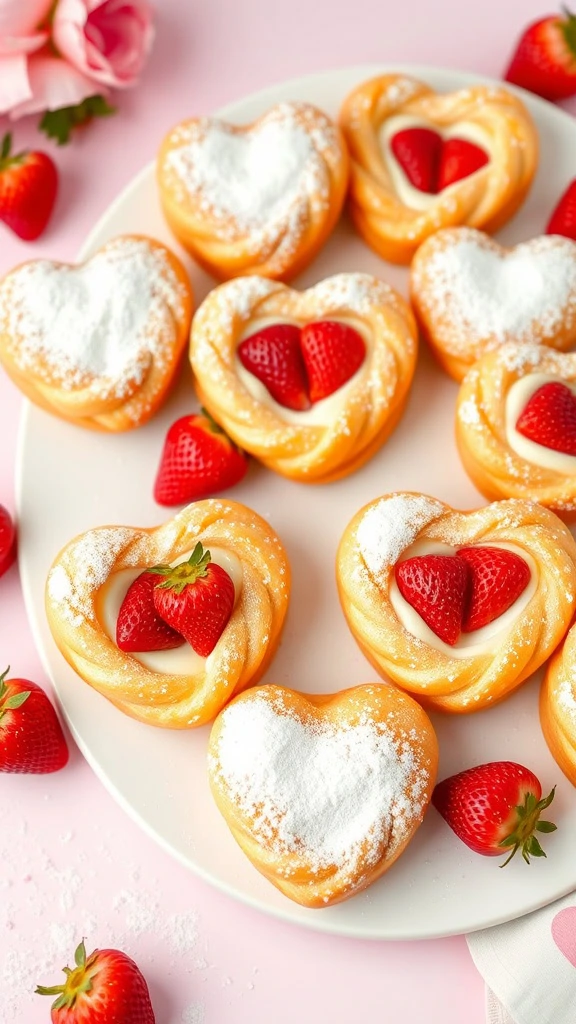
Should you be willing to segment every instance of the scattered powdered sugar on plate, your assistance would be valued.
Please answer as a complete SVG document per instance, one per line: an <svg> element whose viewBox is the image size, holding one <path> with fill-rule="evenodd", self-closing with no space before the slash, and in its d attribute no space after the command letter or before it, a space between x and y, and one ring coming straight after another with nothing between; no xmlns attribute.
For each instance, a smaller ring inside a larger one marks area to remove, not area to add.
<svg viewBox="0 0 576 1024"><path fill-rule="evenodd" d="M451 239L441 232L431 245L426 260L415 268L413 280L419 303L433 320L450 321L445 340L454 354L469 348L470 343L492 336L497 344L512 341L533 342L536 327L547 337L561 329L567 318L576 316L576 246L570 240L552 236L543 236L518 246L505 256L498 253L489 239L472 229L453 229Z"/></svg>
<svg viewBox="0 0 576 1024"><path fill-rule="evenodd" d="M159 365L166 365L172 357L176 334L174 321L183 315L182 287L163 250L152 246L146 239L120 236L97 252L89 261L76 268L42 259L25 264L8 275L0 285L0 327L9 336L8 351L21 373L31 372L41 379L70 391L88 387L98 397L124 397L143 381L153 361Z"/></svg>
<svg viewBox="0 0 576 1024"><path fill-rule="evenodd" d="M213 778L240 811L251 819L250 828L261 843L279 856L293 853L308 860L314 871L331 866L352 874L358 865L377 863L385 851L394 849L423 809L423 795L428 777L408 736L401 739L381 723L376 723L366 713L357 724L345 725L310 718L305 723L279 701L260 698L227 706L222 715L217 745L209 757Z"/></svg>
<svg viewBox="0 0 576 1024"><path fill-rule="evenodd" d="M357 531L357 540L361 554L370 572L376 575L397 562L403 551L413 543L421 529L444 512L442 503L424 495L398 494L379 501L370 507L360 521Z"/></svg>
<svg viewBox="0 0 576 1024"><path fill-rule="evenodd" d="M181 1019L181 1024L204 1024L205 1020L205 1004L199 1000L188 1006L183 1012Z"/></svg>
<svg viewBox="0 0 576 1024"><path fill-rule="evenodd" d="M342 158L340 140L335 128L325 115L306 104L283 103L271 109L252 129L244 130L212 118L201 118L177 127L172 135L172 146L165 159L164 166L173 176L180 201L193 200L199 212L215 223L219 236L230 240L248 234L255 249L268 243L273 244L282 233L293 242L303 229L308 209L315 211L328 209L330 197L330 176L327 163L338 163Z"/></svg>

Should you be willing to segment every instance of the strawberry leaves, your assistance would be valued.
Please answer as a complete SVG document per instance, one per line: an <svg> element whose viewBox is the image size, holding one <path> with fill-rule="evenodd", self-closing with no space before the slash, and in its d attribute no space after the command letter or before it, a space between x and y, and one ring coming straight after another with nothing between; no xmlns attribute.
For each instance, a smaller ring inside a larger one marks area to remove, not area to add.
<svg viewBox="0 0 576 1024"><path fill-rule="evenodd" d="M529 865L531 857L547 857L534 833L534 829L541 833L550 833L558 829L555 824L546 820L539 820L540 815L554 800L555 786L547 796L539 801L531 791L527 793L523 804L514 807L518 819L517 824L513 832L500 841L499 846L505 848L513 847L508 857L499 867L505 867L520 848L524 860Z"/></svg>
<svg viewBox="0 0 576 1024"><path fill-rule="evenodd" d="M56 110L48 111L44 114L39 124L39 129L60 146L68 143L72 130L87 123L95 117L107 117L112 115L116 112L116 108L112 107L102 95L94 95L73 106L63 107Z"/></svg>

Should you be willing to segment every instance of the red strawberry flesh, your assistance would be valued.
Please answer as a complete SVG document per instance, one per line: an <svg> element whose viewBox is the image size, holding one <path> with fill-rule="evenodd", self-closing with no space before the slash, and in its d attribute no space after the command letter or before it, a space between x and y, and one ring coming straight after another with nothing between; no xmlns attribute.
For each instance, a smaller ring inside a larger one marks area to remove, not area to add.
<svg viewBox="0 0 576 1024"><path fill-rule="evenodd" d="M306 376L300 346L300 327L290 324L275 324L266 327L245 339L238 347L238 356L243 366L265 386L274 400L284 407L297 411L302 411L310 407L310 402L307 392Z"/></svg>
<svg viewBox="0 0 576 1024"><path fill-rule="evenodd" d="M556 826L540 819L540 814L553 802L554 790L543 801L540 781L530 770L514 762L502 761L484 764L465 770L438 783L433 792L432 803L463 843L480 855L497 856L511 850L507 863L519 848L528 863L530 856L540 857L545 855L534 835L535 831L544 833L554 831Z"/></svg>
<svg viewBox="0 0 576 1024"><path fill-rule="evenodd" d="M507 611L524 591L530 582L531 573L527 562L514 552L502 548L478 546L459 549L458 558L466 561L470 570L469 592L462 623L462 632L469 633L488 625Z"/></svg>
<svg viewBox="0 0 576 1024"><path fill-rule="evenodd" d="M138 576L129 587L120 608L116 626L116 644L124 652L146 652L172 649L182 646L185 642L184 637L166 623L157 613L154 602L154 589L158 582L157 576L145 571Z"/></svg>
<svg viewBox="0 0 576 1024"><path fill-rule="evenodd" d="M233 486L243 478L248 468L248 460L245 454L233 444L226 434L207 413L180 417L168 430L154 487L154 497L158 503L167 506L186 504L199 498L219 493Z"/></svg>
<svg viewBox="0 0 576 1024"><path fill-rule="evenodd" d="M36 151L10 155L11 137L8 133L4 138L0 158L0 219L21 238L28 241L36 239L44 230L50 217L55 202L58 184L58 175L54 163L47 154Z"/></svg>
<svg viewBox="0 0 576 1024"><path fill-rule="evenodd" d="M552 214L546 229L546 234L556 234L576 240L576 178L568 186L558 203Z"/></svg>
<svg viewBox="0 0 576 1024"><path fill-rule="evenodd" d="M404 598L438 637L446 643L453 646L459 638L469 578L468 564L463 560L452 556L436 555L424 555L406 559L395 566L395 577L400 592Z"/></svg>
<svg viewBox="0 0 576 1024"><path fill-rule="evenodd" d="M530 24L521 37L505 75L505 80L553 101L570 97L576 93L576 19L570 11L564 8L564 17L552 15Z"/></svg>
<svg viewBox="0 0 576 1024"><path fill-rule="evenodd" d="M219 565L212 562L210 552L199 542L188 560L175 566L157 566L150 571L157 575L157 584L154 590L154 602L158 614L185 638L199 656L207 657L212 653L230 618L234 606L235 592L234 584L229 574Z"/></svg>
<svg viewBox="0 0 576 1024"><path fill-rule="evenodd" d="M65 738L56 713L45 692L35 683L22 679L6 679L7 672L0 674L0 772L35 774L43 774L60 770L67 763L69 755Z"/></svg>
<svg viewBox="0 0 576 1024"><path fill-rule="evenodd" d="M391 138L390 145L393 153L409 181L415 188L423 192L430 193L435 193L442 148L442 138L435 130L422 127L414 127L399 131Z"/></svg>
<svg viewBox="0 0 576 1024"><path fill-rule="evenodd" d="M570 388L561 382L550 381L539 388L529 399L516 424L517 431L530 440L547 448L570 455L576 455L576 396Z"/></svg>
<svg viewBox="0 0 576 1024"><path fill-rule="evenodd" d="M310 400L314 403L331 395L346 383L357 371L365 360L366 348L363 338L355 329L340 321L318 321L306 325L301 331L301 348L308 379Z"/></svg>
<svg viewBox="0 0 576 1024"><path fill-rule="evenodd" d="M16 530L13 522L8 512L4 507L0 505L0 577L11 567L16 557Z"/></svg>
<svg viewBox="0 0 576 1024"><path fill-rule="evenodd" d="M453 184L473 174L488 163L488 155L481 147L467 140L454 137L445 141L443 146L438 174L436 191L439 192Z"/></svg>

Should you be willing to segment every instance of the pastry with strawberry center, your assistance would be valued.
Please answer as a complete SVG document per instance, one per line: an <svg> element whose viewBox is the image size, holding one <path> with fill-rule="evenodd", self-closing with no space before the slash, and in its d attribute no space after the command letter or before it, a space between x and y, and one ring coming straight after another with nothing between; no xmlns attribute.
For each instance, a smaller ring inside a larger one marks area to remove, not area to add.
<svg viewBox="0 0 576 1024"><path fill-rule="evenodd" d="M412 314L403 299L388 286L366 274L339 274L301 293L261 277L240 278L211 292L194 317L190 353L197 391L203 405L235 443L278 473L304 482L327 482L353 472L384 443L402 414L415 367L416 336Z"/></svg>
<svg viewBox="0 0 576 1024"><path fill-rule="evenodd" d="M344 101L339 120L351 153L350 207L353 219L364 240L383 258L396 263L409 263L417 248L440 228L463 224L483 228L491 233L504 224L523 203L537 169L538 149L536 130L524 105L506 90L477 86L449 94L437 94L423 83L401 74L386 74L360 84Z"/></svg>
<svg viewBox="0 0 576 1024"><path fill-rule="evenodd" d="M576 356L572 353L560 353L539 345L520 346L512 342L498 350L486 355L473 366L462 383L457 403L456 434L459 451L465 468L477 487L487 498L516 497L536 500L570 522L576 515Z"/></svg>
<svg viewBox="0 0 576 1024"><path fill-rule="evenodd" d="M47 618L59 648L78 674L129 715L148 723L171 728L191 728L209 722L231 696L261 677L278 644L288 602L290 586L288 561L278 537L258 515L239 503L207 500L189 505L167 523L155 529L108 527L92 530L71 542L55 561L48 578L46 594Z"/></svg>
<svg viewBox="0 0 576 1024"><path fill-rule="evenodd" d="M426 495L401 492L383 496L361 509L347 526L340 543L337 559L337 579L342 606L352 633L368 658L381 673L432 707L456 713L472 712L504 699L545 661L567 632L576 598L576 543L562 522L552 513L530 501L501 501L472 512L459 512Z"/></svg>

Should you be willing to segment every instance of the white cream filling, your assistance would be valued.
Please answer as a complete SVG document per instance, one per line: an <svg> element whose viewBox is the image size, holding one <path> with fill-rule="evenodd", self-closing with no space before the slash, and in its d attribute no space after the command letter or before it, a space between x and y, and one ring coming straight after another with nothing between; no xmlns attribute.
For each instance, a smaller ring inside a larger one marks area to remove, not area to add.
<svg viewBox="0 0 576 1024"><path fill-rule="evenodd" d="M555 376L539 373L533 373L520 378L511 386L506 397L505 408L505 433L507 442L511 449L523 459L535 465L569 476L576 476L576 456L571 455L548 448L524 436L515 428L519 417L534 394L544 385L551 382L560 382L569 388L576 396L576 385Z"/></svg>
<svg viewBox="0 0 576 1024"><path fill-rule="evenodd" d="M385 120L380 129L379 138L382 156L397 195L406 206L416 210L426 210L446 197L450 197L451 191L461 182L456 182L437 194L426 193L414 187L408 179L403 169L394 155L391 146L391 140L398 132L411 128L423 127L433 130L445 140L456 137L478 145L486 152L490 160L493 159L491 138L480 126L474 123L463 121L442 129L435 124L411 115L397 115ZM480 173L481 168L473 174Z"/></svg>
<svg viewBox="0 0 576 1024"><path fill-rule="evenodd" d="M239 379L248 392L260 403L268 408L280 419L291 424L328 427L334 423L345 409L349 392L353 388L369 357L373 344L370 332L358 317L341 316L327 316L323 319L344 324L354 329L361 335L366 347L365 359L354 375L341 387L326 398L313 404L310 409L299 412L288 408L275 401L263 383L244 367L236 354L235 361L235 369ZM238 345L247 338L269 326L280 323L291 324L302 328L306 322L286 317L263 317L250 320L238 340Z"/></svg>
<svg viewBox="0 0 576 1024"><path fill-rule="evenodd" d="M150 670L159 673L194 675L209 667L211 655L206 658L199 656L187 642L180 647L167 650L134 653L130 651L130 656ZM126 569L112 574L99 591L97 597L97 616L106 634L116 643L116 626L120 610L128 589L134 580L145 570L141 567L134 569ZM234 584L236 604L242 585L242 568L239 559L231 552L215 547L209 547L212 561L222 567L230 576ZM190 549L169 564L174 566L188 559L192 553Z"/></svg>
<svg viewBox="0 0 576 1024"><path fill-rule="evenodd" d="M399 620L405 629L421 641L438 651L452 658L463 659L491 652L503 642L512 627L523 612L536 592L538 576L537 566L533 558L523 549L513 544L500 542L496 545L486 544L474 545L480 547L496 547L511 551L518 555L528 564L531 575L528 585L510 608L491 623L471 633L462 634L454 646L445 643L430 629L418 613L402 596L393 574L390 585L389 595L392 606ZM426 540L419 540L404 550L400 562L413 557L431 554L440 555L454 555L458 549L439 542Z"/></svg>

